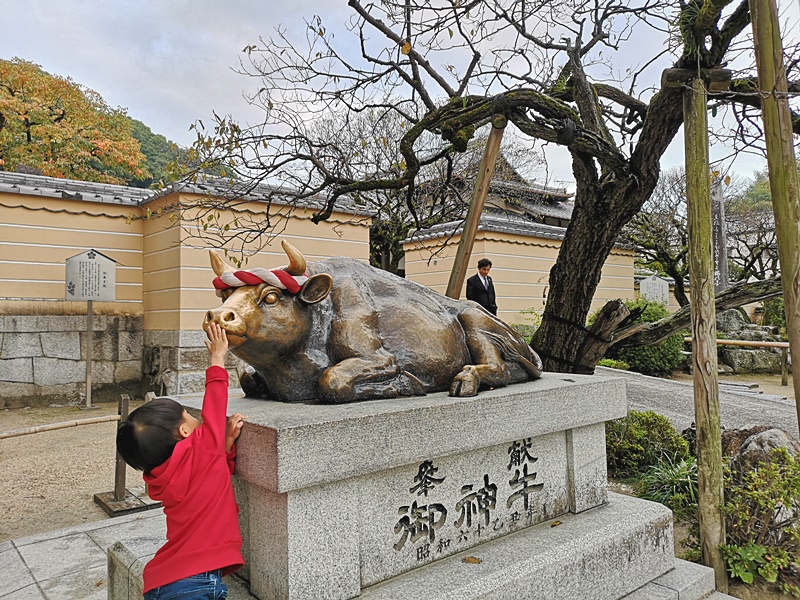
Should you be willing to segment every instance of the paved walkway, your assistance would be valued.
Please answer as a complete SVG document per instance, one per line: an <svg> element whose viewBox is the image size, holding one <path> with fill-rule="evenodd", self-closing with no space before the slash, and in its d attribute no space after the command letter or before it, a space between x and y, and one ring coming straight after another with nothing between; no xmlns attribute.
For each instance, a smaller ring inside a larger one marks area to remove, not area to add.
<svg viewBox="0 0 800 600"><path fill-rule="evenodd" d="M693 389L692 384L646 376L641 374L599 367L596 374L622 376L626 381L629 408L641 411L651 410L668 417L679 431L688 428L694 420L694 408ZM755 396L751 394L720 390L721 423L724 428L741 428L754 425L771 425L785 430L800 439L796 406L794 401L772 395Z"/></svg>
<svg viewBox="0 0 800 600"><path fill-rule="evenodd" d="M146 536L163 536L166 524L163 512L160 508L121 517L99 521L57 531L30 536L0 543L0 598L19 600L107 600L107 562L106 549L117 541Z"/></svg>
<svg viewBox="0 0 800 600"><path fill-rule="evenodd" d="M0 543L0 599L33 600L108 600L107 549L116 542L144 537L165 539L166 523L162 508L157 508L138 513ZM233 575L224 579L229 588L231 597L255 599L247 592L246 585Z"/></svg>

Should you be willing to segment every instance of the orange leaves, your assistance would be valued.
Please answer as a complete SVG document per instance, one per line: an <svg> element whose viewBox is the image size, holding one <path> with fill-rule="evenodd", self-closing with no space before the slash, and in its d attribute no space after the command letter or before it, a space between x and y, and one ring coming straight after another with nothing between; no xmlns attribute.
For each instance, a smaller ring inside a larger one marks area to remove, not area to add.
<svg viewBox="0 0 800 600"><path fill-rule="evenodd" d="M18 58L0 61L0 108L5 118L4 125L0 131L0 151L7 170L15 170L19 163L41 169L45 175L112 183L124 183L125 179L142 172L146 173L145 158L140 149L138 141L132 136L133 124L122 109L114 109L107 105L98 93L67 78L48 74L35 64Z"/></svg>

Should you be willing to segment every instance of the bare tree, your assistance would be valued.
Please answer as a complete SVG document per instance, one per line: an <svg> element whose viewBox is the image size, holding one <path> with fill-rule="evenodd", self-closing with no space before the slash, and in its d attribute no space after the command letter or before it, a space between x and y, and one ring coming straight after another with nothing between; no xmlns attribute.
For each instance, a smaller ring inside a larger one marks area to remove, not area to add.
<svg viewBox="0 0 800 600"><path fill-rule="evenodd" d="M686 202L686 182L685 171L681 166L662 173L656 188L639 213L624 226L621 235L622 240L634 246L637 252L636 263L673 279L674 285L674 296L681 307L689 304L685 288L685 280L689 275L688 254L688 240Z"/></svg>
<svg viewBox="0 0 800 600"><path fill-rule="evenodd" d="M681 307L689 305L684 282L689 277L688 252L688 237L686 213L685 174L683 167L676 167L662 173L656 188L641 210L622 230L621 239L637 249L637 264L672 279L674 283L674 295ZM733 283L767 279L780 274L773 214L767 187L766 199L758 191L763 189L766 175L761 174L757 179L746 184L739 178L725 177L723 183L727 237L725 242L728 250L729 271ZM722 179L717 172L717 179Z"/></svg>
<svg viewBox="0 0 800 600"><path fill-rule="evenodd" d="M308 20L305 39L292 39L284 29L246 48L241 70L257 79L260 87L251 100L265 109L264 123L246 127L222 115L208 129L200 126L192 154L198 166L216 165L248 185L269 184L299 202L324 194L325 206L314 217L326 220L342 197L379 190L403 195L416 225L422 224L411 207L427 169L465 151L476 132L501 114L520 132L548 148L561 147L568 152L576 185L575 208L549 282L549 292L542 321L531 344L542 354L547 370L591 373L596 357L598 331L608 340L623 314L617 310L606 311L589 332L584 325L605 261L624 225L637 214L658 184L660 160L682 124L682 89L641 85L665 65L694 71L719 68L747 46L748 1L671 2L667 0L623 0L608 2L585 0L383 0L379 2L348 1L353 14L345 31L330 29L317 17ZM367 111L400 119L394 137L401 156L397 172L380 171L354 177L348 169L352 157L313 133L313 122L333 113L354 116ZM712 97L713 105L758 107L760 98L746 83L753 81L753 70L743 71L730 92ZM663 39L664 49L643 57L635 53L644 36ZM798 63L790 56L791 80ZM796 52L796 42L784 43L791 53ZM800 133L800 121L795 114L794 131Z"/></svg>
<svg viewBox="0 0 800 600"><path fill-rule="evenodd" d="M730 271L733 280L738 281L763 280L780 273L778 256L777 239L767 172L758 174L745 191L729 198L726 204L726 217L729 241L728 248Z"/></svg>

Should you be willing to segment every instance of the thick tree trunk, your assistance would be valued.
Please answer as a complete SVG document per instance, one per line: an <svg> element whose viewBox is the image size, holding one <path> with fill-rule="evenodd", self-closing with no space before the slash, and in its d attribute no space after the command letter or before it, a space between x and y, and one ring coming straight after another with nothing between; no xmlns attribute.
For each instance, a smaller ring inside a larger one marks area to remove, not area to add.
<svg viewBox="0 0 800 600"><path fill-rule="evenodd" d="M541 323L530 344L541 357L546 371L592 373L596 362L584 363L580 354L591 334L585 325L591 302L600 280L603 265L614 245L623 226L639 211L658 181L660 159L682 123L682 104L680 92L662 90L652 101L640 141L629 162L629 176L623 179L607 172L598 178L593 157L573 151L573 172L576 182L575 208L556 262L550 273L549 291ZM597 348L593 346L592 355L596 354Z"/></svg>
<svg viewBox="0 0 800 600"><path fill-rule="evenodd" d="M597 182L591 159L573 154L573 169L577 183L576 205L556 262L551 270L549 281L550 288L540 326L530 344L543 360L545 370L578 373L593 373L594 364L580 364L578 357L580 349L585 346L589 330L584 326L594 293L598 285L605 260L616 242L622 223L609 222L608 217L614 214L610 207L615 199L625 192L625 181L603 186ZM596 226L605 221L606 226Z"/></svg>

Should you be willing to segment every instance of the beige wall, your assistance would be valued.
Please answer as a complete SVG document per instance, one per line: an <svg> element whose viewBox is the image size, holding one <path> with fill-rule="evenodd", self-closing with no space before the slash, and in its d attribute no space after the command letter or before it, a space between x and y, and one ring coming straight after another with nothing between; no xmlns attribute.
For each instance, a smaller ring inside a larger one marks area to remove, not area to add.
<svg viewBox="0 0 800 600"><path fill-rule="evenodd" d="M6 193L0 192L0 297L6 306L9 300L65 300L65 260L92 247L118 262L116 273L116 304L125 303L114 309L129 314L142 314L142 221L127 222L128 215L136 209L129 206ZM96 310L101 311L109 307L99 305Z"/></svg>
<svg viewBox="0 0 800 600"><path fill-rule="evenodd" d="M485 257L493 261L492 274L497 295L498 316L509 323L530 324L531 315L520 312L532 310L539 314L543 311L547 290L550 270L555 262L561 244L561 240L480 230L477 234L471 257L467 276L474 274L478 260ZM440 293L445 294L460 235L447 240L447 245L443 248L445 240L441 238L404 244L406 278L433 288ZM609 300L618 298L629 299L634 298L633 251L617 249L609 257L603 269L601 281L592 303L592 310L599 308ZM465 284L460 295L463 299L465 292Z"/></svg>
<svg viewBox="0 0 800 600"><path fill-rule="evenodd" d="M146 221L144 236L144 253L146 266L143 292L144 302L145 330L199 330L205 311L220 304L211 283L215 275L211 269L208 251L210 243L197 237L201 232L198 226L185 222L180 227L165 214ZM300 250L310 262L334 256L346 256L369 261L369 219L336 212L327 220L315 225L310 219L311 215L297 210L290 219L279 219L287 207L277 206L272 207L271 218L281 223L281 233L248 258L243 268L258 266L272 268L287 264L287 258L280 245L280 240L287 240ZM148 205L154 214L161 205L191 202L201 197L185 194L173 194ZM237 209L239 215L263 212L264 204L242 204ZM221 227L228 223L231 232L235 232L234 213L229 211L219 215ZM242 253L234 241L226 245L228 252L242 259ZM251 244L245 249L252 252L256 247Z"/></svg>
<svg viewBox="0 0 800 600"><path fill-rule="evenodd" d="M118 262L116 274L116 302L93 303L95 314L117 314L144 315L145 330L197 330L205 311L219 302L210 283L214 276L210 266L206 243L192 236L199 231L195 226L170 220L167 213L147 219L129 219L129 215L143 216L147 208L155 215L160 208L201 198L193 195L174 194L152 201L144 207L5 193L0 192L0 314L86 314L86 302L65 302L65 263L68 258L93 247ZM286 256L279 247L281 238L290 241L311 260L343 255L367 261L369 257L369 218L334 212L330 220L316 225L311 222L311 214L298 211L289 219L280 219L287 207L273 206L272 215L282 230L278 237L248 259L247 266L275 267L286 264ZM238 214L261 214L265 205L253 203L241 206ZM219 216L222 223L233 223L234 214L230 212Z"/></svg>

